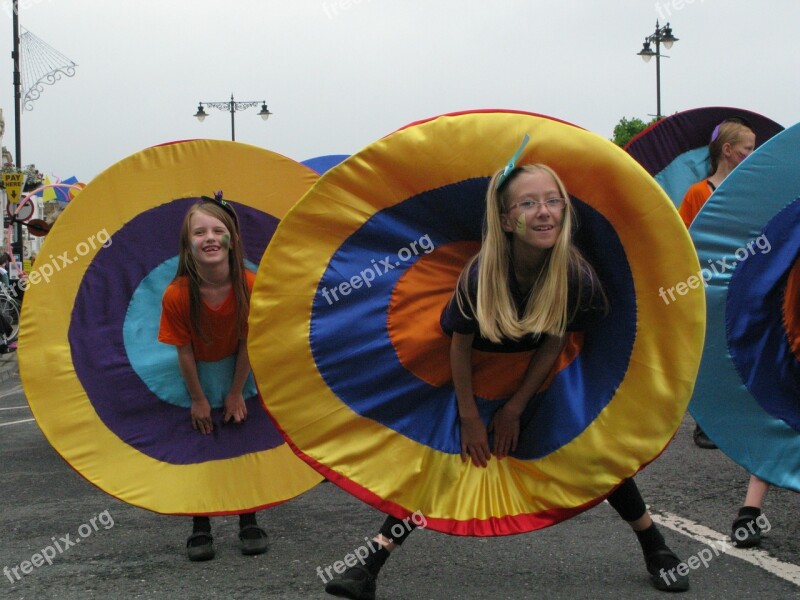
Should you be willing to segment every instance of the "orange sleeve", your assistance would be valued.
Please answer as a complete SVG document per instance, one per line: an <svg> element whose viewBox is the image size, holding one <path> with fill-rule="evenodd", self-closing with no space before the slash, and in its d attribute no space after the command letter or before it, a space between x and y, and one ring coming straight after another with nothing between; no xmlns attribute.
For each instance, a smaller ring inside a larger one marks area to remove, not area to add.
<svg viewBox="0 0 800 600"><path fill-rule="evenodd" d="M188 291L185 287L180 286L177 282L172 282L166 289L162 298L162 310L158 338L160 342L177 346L184 346L192 343L190 316L189 312Z"/></svg>
<svg viewBox="0 0 800 600"><path fill-rule="evenodd" d="M688 229L694 219L704 204L711 194L709 187L705 179L689 187L679 208L679 213L685 225Z"/></svg>

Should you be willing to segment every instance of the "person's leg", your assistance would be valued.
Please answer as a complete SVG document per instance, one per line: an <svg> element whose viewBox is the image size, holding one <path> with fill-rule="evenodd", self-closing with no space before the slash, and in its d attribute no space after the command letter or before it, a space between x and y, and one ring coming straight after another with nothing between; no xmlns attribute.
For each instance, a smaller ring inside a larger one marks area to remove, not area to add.
<svg viewBox="0 0 800 600"><path fill-rule="evenodd" d="M2 337L0 340L0 353L4 354L12 351L11 347L8 341L8 336L10 336L12 332L12 328L10 323L5 315L0 311L0 330L2 333Z"/></svg>
<svg viewBox="0 0 800 600"><path fill-rule="evenodd" d="M744 504L744 506L756 507L760 509L766 494L769 488L769 484L763 480L754 475L751 474Z"/></svg>
<svg viewBox="0 0 800 600"><path fill-rule="evenodd" d="M193 519L193 532L202 532L209 533L211 532L210 519L208 516L194 516Z"/></svg>
<svg viewBox="0 0 800 600"><path fill-rule="evenodd" d="M189 537L186 545L188 558L192 561L202 561L209 560L214 558L213 540L211 533L210 519L206 516L195 516L193 519L192 533Z"/></svg>
<svg viewBox="0 0 800 600"><path fill-rule="evenodd" d="M401 520L391 516L387 516L378 533L373 539L355 551L355 555L362 564L347 569L341 576L326 581L324 570L320 576L326 583L325 591L330 594L354 600L374 600L376 589L376 580L380 570L392 552L403 543L416 526L409 519ZM329 567L327 574L331 576Z"/></svg>
<svg viewBox="0 0 800 600"><path fill-rule="evenodd" d="M760 524L762 512L761 507L765 496L769 488L769 484L756 476L751 474L744 504L739 510L736 518L733 522L731 530L731 539L736 547L745 548L757 546L761 543L761 534L764 529Z"/></svg>
<svg viewBox="0 0 800 600"><path fill-rule="evenodd" d="M681 561L667 545L661 533L656 526L648 512L643 499L633 479L626 479L608 498L609 503L631 527L636 535L643 552L647 569L651 576L651 581L657 589L665 591L684 591L688 589L689 583L688 575L682 575L677 572L677 568Z"/></svg>
<svg viewBox="0 0 800 600"><path fill-rule="evenodd" d="M700 426L696 424L693 436L694 441L697 446L704 449L716 449L717 445L707 436Z"/></svg>
<svg viewBox="0 0 800 600"><path fill-rule="evenodd" d="M245 555L256 555L264 553L268 550L268 537L266 531L262 528L258 526L255 512L243 513L239 515L239 536L241 544L241 552Z"/></svg>

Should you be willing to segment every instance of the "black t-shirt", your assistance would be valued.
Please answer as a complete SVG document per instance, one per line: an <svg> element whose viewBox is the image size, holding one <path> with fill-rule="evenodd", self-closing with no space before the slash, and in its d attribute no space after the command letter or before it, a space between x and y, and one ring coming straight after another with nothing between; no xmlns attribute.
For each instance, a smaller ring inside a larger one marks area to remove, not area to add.
<svg viewBox="0 0 800 600"><path fill-rule="evenodd" d="M528 351L538 348L544 341L546 334L527 334L518 340L504 339L499 343L492 342L480 334L478 324L464 295L464 291L459 285L441 314L440 323L443 331L451 337L454 332L466 335L474 334L472 347L477 350L506 353ZM605 314L605 305L600 289L600 283L592 272L585 270L581 274L581 286L578 285L578 272L571 273L568 284L568 315L570 319L566 331L582 331L600 319ZM511 296L520 319L523 315L530 290L521 290L512 269L509 268L509 283ZM478 260L470 270L468 280L468 293L474 306L477 302ZM458 305L457 294L461 296L464 314Z"/></svg>

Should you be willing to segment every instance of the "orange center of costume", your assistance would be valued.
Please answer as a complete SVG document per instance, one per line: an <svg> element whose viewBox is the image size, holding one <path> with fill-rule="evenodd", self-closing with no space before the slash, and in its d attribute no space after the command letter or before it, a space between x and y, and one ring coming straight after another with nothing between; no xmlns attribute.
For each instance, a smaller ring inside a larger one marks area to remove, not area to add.
<svg viewBox="0 0 800 600"><path fill-rule="evenodd" d="M445 386L452 380L449 353L451 338L444 333L439 325L441 311L449 301L456 286L463 264L481 248L477 242L456 242L438 248L430 254L423 256L401 276L394 288L389 308L388 321L389 334L400 363L420 379L434 386ZM473 383L475 394L485 399L496 400L508 398L518 389L531 359L532 352L498 353L473 350ZM554 375L568 366L580 352L584 334L577 332L571 334L568 343L542 387L546 388ZM403 326L411 321L420 325L413 330ZM428 290L425 295L413 292L420 289Z"/></svg>
<svg viewBox="0 0 800 600"><path fill-rule="evenodd" d="M800 259L798 259L790 272L784 297L783 313L785 326L789 343L795 356L800 360Z"/></svg>

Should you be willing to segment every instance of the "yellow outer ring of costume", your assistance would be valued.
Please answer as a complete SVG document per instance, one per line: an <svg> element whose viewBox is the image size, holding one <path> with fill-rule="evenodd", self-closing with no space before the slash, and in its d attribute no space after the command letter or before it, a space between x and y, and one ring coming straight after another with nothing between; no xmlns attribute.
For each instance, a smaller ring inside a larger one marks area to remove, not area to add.
<svg viewBox="0 0 800 600"><path fill-rule="evenodd" d="M504 112L484 112L442 116L401 130L374 143L326 173L282 221L264 257L274 268L257 275L251 314L250 358L259 383L271 392L265 402L272 415L298 452L335 482L380 509L401 518L416 510L427 516L428 528L470 535L510 533L534 528L512 522L527 515L581 509L591 506L661 453L681 422L694 385L703 344L705 307L702 289L666 307L658 292L698 273L699 265L689 236L674 207L659 185L625 152L599 136L576 127L539 116ZM532 138L517 164L540 162L553 166L563 179L569 192L600 212L613 226L629 258L638 309L635 340L629 368L613 399L585 431L556 451L538 460L492 459L484 470L461 462L459 455L433 450L356 413L334 395L317 371L309 341L312 304L328 262L339 246L375 213L418 194L470 178L490 176L506 163L526 132ZM557 483L568 472L574 486Z"/></svg>
<svg viewBox="0 0 800 600"><path fill-rule="evenodd" d="M310 489L322 478L297 458L287 443L272 450L248 454L231 459L187 465L173 465L152 458L125 443L99 419L73 367L68 338L72 308L84 274L100 248L96 248L51 276L50 281L31 284L26 292L21 320L19 352L20 374L28 400L40 429L59 454L78 472L103 491L131 504L164 514L222 514L263 507L282 502ZM229 198L279 218L312 186L317 177L310 169L272 152L244 144L209 140L197 140L148 148L120 161L96 177L63 212L42 246L39 258L70 252L104 227L110 236L139 214L174 199L209 195L221 188Z"/></svg>

